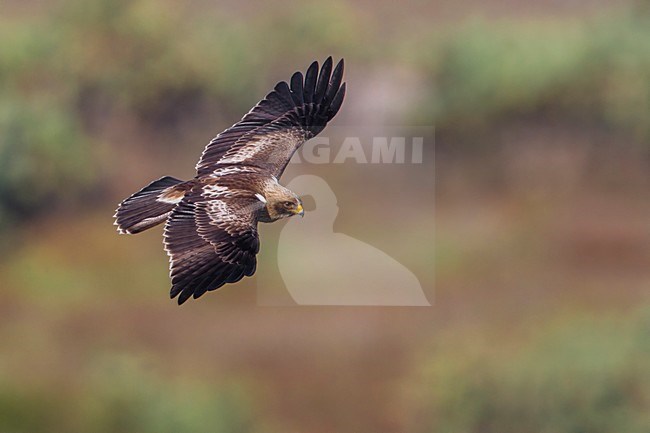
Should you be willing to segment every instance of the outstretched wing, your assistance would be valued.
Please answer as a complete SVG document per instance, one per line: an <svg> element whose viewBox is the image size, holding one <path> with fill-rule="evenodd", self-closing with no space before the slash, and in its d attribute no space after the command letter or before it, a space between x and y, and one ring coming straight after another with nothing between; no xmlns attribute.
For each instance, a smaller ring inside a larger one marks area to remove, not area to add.
<svg viewBox="0 0 650 433"><path fill-rule="evenodd" d="M178 296L178 303L182 304L191 296L198 298L207 291L216 289L227 283L234 283L246 276L252 276L256 268L256 255L259 250L259 241L255 214L263 205L251 192L212 185L203 185L190 193L179 203L170 216L165 226L164 235L164 246L170 258L170 276L172 281L171 298Z"/></svg>
<svg viewBox="0 0 650 433"><path fill-rule="evenodd" d="M277 84L273 90L236 124L218 135L207 145L196 168L199 177L210 173L223 164L235 164L255 166L264 169L279 178L295 151L307 140L317 135L336 114L340 108L345 94L345 83L342 84L343 70L343 60L339 61L332 74L332 60L330 56L323 64L319 72L318 62L313 62L308 69L303 80L303 74L297 71L290 80L290 85L283 81Z"/></svg>

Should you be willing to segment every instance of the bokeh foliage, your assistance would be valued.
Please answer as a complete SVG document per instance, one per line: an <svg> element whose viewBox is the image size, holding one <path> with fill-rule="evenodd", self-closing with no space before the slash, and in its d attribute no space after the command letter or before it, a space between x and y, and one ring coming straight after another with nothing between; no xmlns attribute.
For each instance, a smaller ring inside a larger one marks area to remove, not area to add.
<svg viewBox="0 0 650 433"><path fill-rule="evenodd" d="M54 383L46 388L13 383L0 375L0 427L3 432L25 433L52 432L129 432L148 433L183 432L230 433L259 430L256 426L248 390L240 384L225 382L209 386L196 382L193 378L179 377L176 381L151 370L141 358L123 355L112 355L99 358L91 363L92 368L79 372L71 384Z"/></svg>
<svg viewBox="0 0 650 433"><path fill-rule="evenodd" d="M341 118L360 108L363 86L395 68L406 69L421 87L399 120L405 124L435 125L440 136L463 135L462 158L469 159L486 140L484 132L525 117L541 124L550 117L574 128L615 133L616 145L647 157L650 144L650 9L642 3L586 17L475 17L453 25L401 26L379 25L363 2L299 2L283 8L271 2L252 11L188 6L191 2L140 0L62 0L39 14L0 18L0 244L19 229L27 245L0 251L3 292L2 317L11 325L0 332L4 350L0 352L0 432L208 431L213 432L264 431L265 417L257 412L257 390L246 387L246 375L227 381L208 379L190 361L180 376L149 370L138 355L122 357L110 351L116 340L133 338L128 331L97 335L97 341L68 343L67 316L81 313L104 318L109 325L86 318L68 327L109 329L117 316L159 309L153 329L169 320L182 330L181 336L165 335L158 339L171 347L150 349L161 359L195 335L195 358L212 361L217 355L246 364L267 380L277 379L274 399L283 400L286 382L296 377L298 400L319 417L318 426L342 413L356 413L347 405L345 387L368 386L368 394L388 388L387 408L402 408L402 386L414 397L404 410L410 431L527 433L642 432L650 424L648 311L625 317L556 318L553 314L556 303L549 278L570 278L567 297L586 298L608 266L639 284L645 275L609 246L636 248L638 237L625 232L625 206L615 207L615 229L584 234L586 247L570 236L596 213L578 212L580 221L555 235L569 217L556 214L561 200L522 203L498 190L505 212L479 207L494 190L458 196L467 208L450 217L437 241L439 296L422 333L437 336L438 317L459 313L447 339L437 338L432 352L409 365L408 378L374 378L367 372L383 361L392 368L403 340L420 341L389 310L385 327L362 318L340 334L362 335L355 346L372 352L366 360L356 351L331 343L346 340L311 316L284 328L276 322L259 324L259 310L245 317L246 330L228 326L208 302L185 316L150 301L167 282L165 257L156 234L137 246L124 247L111 226L109 207L120 199L110 186L124 185L124 169L108 166L117 159L118 147L106 139L106 130L137 125L137 131L154 132L149 140L132 137L134 154L155 156L175 124L188 118L208 119L213 133L241 115L268 90L269 81L325 55L345 56L352 85ZM537 320L538 330L510 339L503 329L493 335L465 333L462 312L486 315L496 292L510 299L501 312L525 310L538 302L512 295L531 285L547 318ZM61 367L35 375L14 370L32 358L47 363L76 343L98 356L84 360L75 380L60 380ZM576 243L579 259L606 256L583 275L563 263L546 262L562 245ZM212 351L205 342L213 322L231 331L233 354ZM35 233L31 218L62 215L64 220ZM268 329L261 351L239 337ZM316 381L320 361L350 360L331 367L325 382ZM430 249L415 241L407 247L422 251L422 262ZM298 341L274 347L284 332ZM563 196L579 202L593 190ZM470 168L457 176L467 182L475 172ZM359 431L379 431L358 419ZM415 216L419 197L414 196L409 213ZM282 374L269 373L272 357ZM338 375L340 365L359 369ZM409 87L409 82L391 82L389 87ZM636 288L620 289L631 299ZM319 343L316 330L329 330ZM336 402L323 413L318 410L328 402ZM502 157L495 145L489 153Z"/></svg>
<svg viewBox="0 0 650 433"><path fill-rule="evenodd" d="M287 57L311 59L314 51L338 51L360 31L356 14L344 4L300 6L282 14L284 22L280 27L272 15L256 17L247 24L217 14L201 15L171 3L164 7L152 0L124 1L99 0L90 2L71 0L53 8L51 13L19 21L0 20L0 37L4 40L0 61L0 230L61 201L78 200L100 181L97 168L102 165L101 154L91 151L99 139L96 125L115 115L131 116L154 128L164 128L207 101L219 106L222 115L235 116L247 111L252 100L267 91L262 78L286 62L285 56L278 56L292 40L293 49ZM332 19L332 26L301 26L296 18L304 15L325 18L339 14L348 19Z"/></svg>
<svg viewBox="0 0 650 433"><path fill-rule="evenodd" d="M422 65L430 82L429 102L418 115L422 121L433 118L437 127L454 130L468 125L481 127L506 117L544 112L555 116L597 123L626 132L647 142L650 138L650 123L647 118L650 107L650 14L646 8L614 12L588 20L572 18L554 19L489 21L484 19L474 19L455 29L437 30L422 38L415 51L405 46L405 54ZM423 51L421 43L429 47Z"/></svg>
<svg viewBox="0 0 650 433"><path fill-rule="evenodd" d="M370 40L381 40L382 29L349 3L303 4L281 11L272 7L244 22L219 13L202 14L175 2L162 6L153 1L67 0L46 14L18 21L2 20L0 34L4 42L0 62L0 163L9 170L1 169L0 227L43 210L40 204L78 198L99 182L96 166L103 164L99 155L91 151L98 140L94 126L118 112L162 128L180 118L193 115L207 101L220 108L222 115L231 118L247 110L254 99L267 90L264 78L287 64L305 62L321 52L342 53L359 61L381 63L382 59L405 59L424 79L422 104L414 104L407 120L435 126L441 130L468 131L468 127L485 127L507 116L544 112L616 128L646 143L650 140L650 29L650 13L643 6L581 21L574 18L499 22L475 19L455 28L437 27L427 34L401 32L398 40L379 48Z"/></svg>
<svg viewBox="0 0 650 433"><path fill-rule="evenodd" d="M544 328L531 331L524 343L517 339L495 341L487 332L480 337L446 342L437 345L417 380L419 415L413 432L507 432L610 433L621 431L636 433L646 432L650 421L650 347L648 337L650 333L650 315L647 309L624 319L611 317L575 317L551 320Z"/></svg>

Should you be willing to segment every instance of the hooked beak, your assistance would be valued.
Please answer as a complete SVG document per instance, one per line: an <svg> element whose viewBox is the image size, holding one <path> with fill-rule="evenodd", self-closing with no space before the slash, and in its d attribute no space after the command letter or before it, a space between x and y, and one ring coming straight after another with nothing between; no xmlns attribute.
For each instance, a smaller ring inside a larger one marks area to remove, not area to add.
<svg viewBox="0 0 650 433"><path fill-rule="evenodd" d="M302 204L298 204L298 205L295 210L295 214L300 215L302 217L304 217L304 210Z"/></svg>

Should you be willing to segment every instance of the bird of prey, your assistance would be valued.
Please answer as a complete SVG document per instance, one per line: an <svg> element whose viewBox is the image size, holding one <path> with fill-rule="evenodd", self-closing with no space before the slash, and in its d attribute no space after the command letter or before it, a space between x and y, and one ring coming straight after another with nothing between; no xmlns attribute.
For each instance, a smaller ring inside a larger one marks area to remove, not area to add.
<svg viewBox="0 0 650 433"><path fill-rule="evenodd" d="M171 299L178 297L179 306L191 297L197 298L207 292L254 274L256 267L256 255L259 251L258 222L273 222L283 218L305 214L298 195L277 183L293 154L304 142L320 133L339 110L344 98L346 85L343 81L343 59L334 68L330 56L319 69L318 62L313 62L304 75L300 72L293 73L289 84L283 81L239 121L210 141L196 166L197 174L193 180L184 181L168 176L158 179L121 202L115 214L115 223L120 234L135 234L165 222L163 240L170 261Z"/></svg>

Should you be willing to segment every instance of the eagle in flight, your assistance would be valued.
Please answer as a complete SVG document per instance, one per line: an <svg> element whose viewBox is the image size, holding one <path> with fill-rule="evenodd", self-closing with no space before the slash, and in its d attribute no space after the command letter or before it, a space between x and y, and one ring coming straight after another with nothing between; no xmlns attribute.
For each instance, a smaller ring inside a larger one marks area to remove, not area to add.
<svg viewBox="0 0 650 433"><path fill-rule="evenodd" d="M319 69L318 62L313 62L304 75L300 72L294 73L289 83L281 82L237 123L219 134L207 145L196 167L197 175L193 180L184 181L168 176L158 179L121 202L115 214L115 223L120 234L136 234L164 222L164 246L170 260L171 298L178 297L179 306L192 296L196 299L207 292L254 274L256 267L256 255L259 250L258 222L270 222L304 213L301 201L297 195L277 182L295 151L306 141L320 133L339 110L344 98L346 84L342 83L343 71L343 59L334 68L330 56Z"/></svg>

